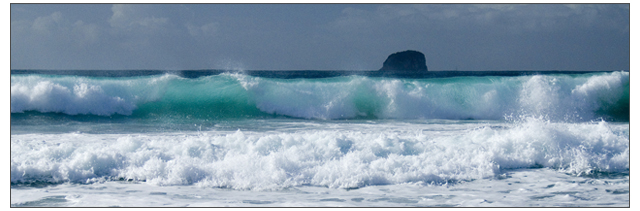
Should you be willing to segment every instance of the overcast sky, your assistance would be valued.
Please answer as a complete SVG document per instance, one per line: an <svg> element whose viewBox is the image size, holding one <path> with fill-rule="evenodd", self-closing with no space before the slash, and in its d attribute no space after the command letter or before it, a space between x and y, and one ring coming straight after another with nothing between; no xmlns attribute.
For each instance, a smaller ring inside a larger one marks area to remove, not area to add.
<svg viewBox="0 0 640 211"><path fill-rule="evenodd" d="M403 4L220 4L127 4L123 5L101 4L11 4L11 69L158 69L162 70L193 69L298 70L378 70L389 54L410 49L425 53L429 70L628 70L630 59L629 4L580 4L576 5L554 4Z"/></svg>

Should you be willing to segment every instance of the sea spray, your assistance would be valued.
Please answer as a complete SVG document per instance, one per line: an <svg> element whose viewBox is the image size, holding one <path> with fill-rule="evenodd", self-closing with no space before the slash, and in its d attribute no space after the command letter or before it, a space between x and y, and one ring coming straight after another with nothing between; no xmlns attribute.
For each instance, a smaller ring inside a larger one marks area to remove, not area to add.
<svg viewBox="0 0 640 211"><path fill-rule="evenodd" d="M602 119L621 121L628 121L629 105L629 72L612 72L577 75L543 75L508 77L464 77L417 79L402 79L355 76L315 79L275 79L255 77L239 74L222 74L192 79L169 75L139 77L109 78L71 76L11 75L11 113L15 114L31 111L46 113L61 113L69 115L98 115L102 116L123 115L139 118L156 118L160 117L205 119L286 117L312 119L451 119L504 120L505 116L533 115L547 117L555 121L588 121Z"/></svg>
<svg viewBox="0 0 640 211"><path fill-rule="evenodd" d="M80 75L68 75L18 74L11 73L11 206L541 206L629 206L630 139L629 114L629 72L557 73L510 72L508 76L492 71L463 76L451 77L453 73L396 77L354 75L331 77L320 71L312 73L324 77L288 78L289 72L276 72L285 78L258 77L252 72L194 75L183 71L162 75L140 75L139 71L116 72L84 72Z"/></svg>
<svg viewBox="0 0 640 211"><path fill-rule="evenodd" d="M420 184L443 184L497 177L508 170L546 167L577 176L599 173L629 173L629 140L628 125L612 124L604 122L582 123L556 123L538 118L530 118L517 123L505 123L501 126L481 124L464 124L449 133L420 124L401 129L392 126L394 122L369 125L366 129L358 131L315 128L296 132L254 132L250 131L222 132L211 131L184 133L152 133L123 135L95 134L13 135L11 141L11 184L42 182L51 183L71 182L76 183L116 180L136 180L158 185L195 185L199 186L238 189L272 190L303 185L326 186L332 188L354 188L366 186L409 183Z"/></svg>
<svg viewBox="0 0 640 211"><path fill-rule="evenodd" d="M163 97L168 81L175 80L176 76L168 75L152 77L137 77L121 79L96 78L90 77L66 76L25 75L27 76L11 76L11 113L18 113L30 111L62 113L71 115L84 114L107 116L116 114L125 115L131 115L138 105L159 100Z"/></svg>

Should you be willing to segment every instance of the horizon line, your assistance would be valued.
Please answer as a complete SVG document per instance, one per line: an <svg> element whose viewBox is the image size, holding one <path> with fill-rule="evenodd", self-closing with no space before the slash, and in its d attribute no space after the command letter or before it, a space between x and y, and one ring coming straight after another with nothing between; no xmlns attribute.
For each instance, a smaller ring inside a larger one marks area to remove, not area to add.
<svg viewBox="0 0 640 211"><path fill-rule="evenodd" d="M380 71L385 72L424 72L447 71L587 71L591 72L604 71L631 71L628 69L620 69L598 70L579 70L557 69L507 69L485 70L475 70L453 69L431 70L422 71L400 70L395 71L385 70L361 70L337 69L333 70L325 69L290 69L286 70L262 69L248 69L244 70L234 69L23 69L17 68L19 69L10 69L10 71L22 71L20 70L29 71L230 71L234 72L253 71L318 71L331 71L352 72L356 71L369 72L376 72Z"/></svg>

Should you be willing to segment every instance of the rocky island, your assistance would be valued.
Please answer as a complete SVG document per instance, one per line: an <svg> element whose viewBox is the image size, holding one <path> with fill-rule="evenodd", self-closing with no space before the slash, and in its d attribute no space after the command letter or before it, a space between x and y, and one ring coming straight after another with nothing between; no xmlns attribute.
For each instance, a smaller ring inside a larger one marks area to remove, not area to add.
<svg viewBox="0 0 640 211"><path fill-rule="evenodd" d="M397 52L388 56L388 57L383 64L383 66L379 71L428 71L426 64L426 59L423 53L418 51L410 50L406 50L408 51Z"/></svg>

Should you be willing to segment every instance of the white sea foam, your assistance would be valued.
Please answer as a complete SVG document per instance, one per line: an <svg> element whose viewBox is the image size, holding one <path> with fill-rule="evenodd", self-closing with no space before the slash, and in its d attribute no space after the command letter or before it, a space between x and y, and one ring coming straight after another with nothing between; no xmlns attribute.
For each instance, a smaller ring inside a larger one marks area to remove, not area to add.
<svg viewBox="0 0 640 211"><path fill-rule="evenodd" d="M408 79L374 78L357 76L321 79L305 79L285 80L254 77L238 74L225 74L194 79L186 79L171 75L118 79L106 79L78 77L11 76L11 113L18 113L27 111L54 112L70 114L110 115L114 114L129 115L145 105L154 102L171 107L187 116L220 116L215 112L232 112L221 110L219 106L234 107L241 105L231 114L226 113L222 116L244 117L257 114L253 111L258 109L265 114L274 114L291 117L310 119L346 119L362 117L384 119L472 119L501 120L508 116L542 116L555 121L591 121L609 115L608 111L628 110L615 108L618 102L626 98L625 91L629 81L629 72L614 72L590 75L544 75L513 77L469 77L426 79ZM140 113L156 113L155 107ZM199 105L198 109L189 109L189 105ZM168 97L167 90L174 94ZM202 115L202 111L212 115ZM166 115L161 112L154 115Z"/></svg>
<svg viewBox="0 0 640 211"><path fill-rule="evenodd" d="M605 74L582 77L547 75L512 77L476 78L472 77L416 80L412 79L383 79L360 77L353 77L349 80L333 81L308 81L304 80L292 81L265 80L251 77L237 77L244 88L254 96L257 107L264 112L302 118L319 119L331 119L354 118L360 116L372 115L378 118L395 119L502 119L506 116L536 115L556 120L590 121L598 118L597 111L624 98L624 85L629 80L627 72L615 72Z"/></svg>
<svg viewBox="0 0 640 211"><path fill-rule="evenodd" d="M471 181L457 184L424 186L409 184L374 186L346 190L314 186L302 186L275 191L255 191L208 188L193 186L157 186L134 182L121 182L117 181L82 185L66 184L40 188L16 188L11 190L11 206L39 206L54 207L59 206L82 207L257 207L429 207L629 207L629 178L616 178L602 179L571 176L551 169L542 168L510 171L502 175L500 179L488 179Z"/></svg>
<svg viewBox="0 0 640 211"><path fill-rule="evenodd" d="M349 188L403 183L436 185L496 177L511 169L539 167L545 167L575 175L587 175L599 172L617 173L629 171L629 125L602 122L590 123L555 123L533 118L521 123L503 124L466 124L436 125L410 124L400 128L380 123L354 130L331 130L334 125L295 132L210 131L197 133L154 133L121 135L113 134L33 134L11 135L11 183L54 182L90 183L114 179L132 179L156 185L194 185L202 187L221 187L234 189L275 190L303 185L324 186L331 188Z"/></svg>
<svg viewBox="0 0 640 211"><path fill-rule="evenodd" d="M628 96L629 72L616 72L585 75L553 75L510 77L469 77L434 79L399 79L352 76L335 78L281 80L230 74L189 79L171 75L129 78L101 78L61 76L11 76L11 113L31 111L103 115L134 115L123 121L93 121L89 118L59 122L21 121L28 117L12 114L12 129L21 132L11 134L11 206L475 206L628 206L630 157L629 123L597 121L599 113ZM270 118L208 119L204 127L188 121L139 121L134 113L141 110L154 115L160 115L186 105L181 111L189 118L201 112L218 112L218 106L238 105L233 112L251 107L258 112L310 119ZM29 188L51 183L58 183L50 187ZM354 117L374 117L369 120L353 120ZM160 127L173 128L164 133Z"/></svg>
<svg viewBox="0 0 640 211"><path fill-rule="evenodd" d="M90 114L106 116L114 114L129 115L137 108L138 104L159 100L162 96L165 90L167 81L178 77L167 75L148 79L105 80L93 79L82 77L54 77L32 76L11 76L11 113L19 113L27 111L54 112L74 115L79 114Z"/></svg>

